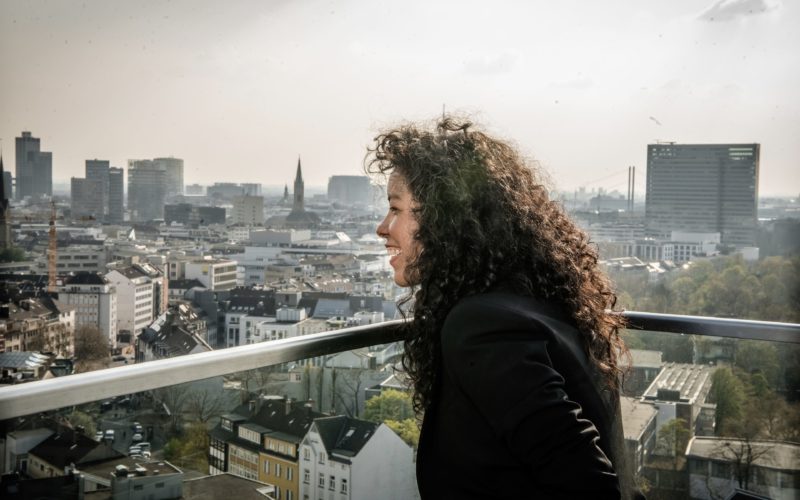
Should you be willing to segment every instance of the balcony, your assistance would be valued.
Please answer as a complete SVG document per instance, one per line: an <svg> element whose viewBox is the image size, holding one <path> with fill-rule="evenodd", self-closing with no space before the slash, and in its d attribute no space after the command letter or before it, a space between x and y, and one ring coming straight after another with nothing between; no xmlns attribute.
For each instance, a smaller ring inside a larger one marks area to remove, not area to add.
<svg viewBox="0 0 800 500"><path fill-rule="evenodd" d="M146 427L143 439L151 443L153 463L170 464L178 471L202 474L230 472L272 485L274 498L302 498L301 489L315 490L316 480L309 484L308 477L329 477L329 481L344 482L317 465L312 434L295 438L298 451L293 458L270 452L267 446L245 449L235 434L240 425L247 436L277 437L269 430L248 420L262 404L286 409L286 415L302 407L312 417L320 412L364 418L365 398L381 392L380 382L393 374L392 370L379 371L395 358L359 362L379 355L376 347L398 342L400 321L391 321L103 370L0 388L0 421L4 421L4 446L21 441L7 438L17 432L35 432L39 418L82 426L89 437L102 430L116 430L116 439L107 444L122 455L128 455L133 444L132 422ZM625 313L630 328L624 333L633 351L632 367L624 384L623 414L626 442L643 489L688 496L698 489L714 487L725 494L740 479L732 465L738 443L765 448L748 472L747 489L777 498L798 492L800 465L795 457L784 464L781 447L789 447L788 454L800 452L800 446L778 436L788 431L798 409L786 401L796 401L800 395L786 392L795 387L787 382L797 368L791 358L800 343L800 324L632 312ZM720 421L732 415L721 415L724 395L714 383L732 368L752 378L752 384L737 396L740 414L752 398L762 398L764 414L775 411L766 427L753 434L726 426L726 440L718 439ZM20 467L25 459L6 452L5 473ZM198 430L204 442L192 453L186 437ZM63 475L63 470L42 468L40 477ZM31 456L24 467L46 467ZM69 464L83 473L95 465ZM305 460L317 469L313 473L303 469ZM283 396L299 401L292 409ZM400 468L413 474L412 463ZM283 476L275 478L272 470L284 471ZM339 354L357 350L353 355Z"/></svg>

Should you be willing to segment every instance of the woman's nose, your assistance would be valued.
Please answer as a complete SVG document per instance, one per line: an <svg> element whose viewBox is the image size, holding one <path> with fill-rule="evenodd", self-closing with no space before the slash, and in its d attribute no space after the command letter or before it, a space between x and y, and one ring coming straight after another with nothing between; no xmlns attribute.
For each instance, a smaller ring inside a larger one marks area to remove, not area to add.
<svg viewBox="0 0 800 500"><path fill-rule="evenodd" d="M388 228L387 220L385 217L377 227L376 232L379 237L383 238L387 238L388 236L388 232L387 228Z"/></svg>

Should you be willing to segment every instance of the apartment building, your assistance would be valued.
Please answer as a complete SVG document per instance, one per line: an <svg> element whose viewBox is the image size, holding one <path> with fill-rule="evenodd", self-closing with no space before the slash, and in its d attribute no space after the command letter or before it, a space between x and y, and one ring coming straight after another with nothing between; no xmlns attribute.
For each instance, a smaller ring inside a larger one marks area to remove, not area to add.
<svg viewBox="0 0 800 500"><path fill-rule="evenodd" d="M208 289L214 291L229 290L237 286L237 262L234 260L217 258L180 255L170 255L167 263L169 280L186 279L190 280L195 279Z"/></svg>
<svg viewBox="0 0 800 500"><path fill-rule="evenodd" d="M75 328L85 325L96 325L108 340L110 345L116 346L118 329L117 306L117 294L116 289L107 278L95 272L80 272L66 278L63 285L59 287L59 301L75 307Z"/></svg>
<svg viewBox="0 0 800 500"><path fill-rule="evenodd" d="M121 266L107 273L106 278L117 289L117 314L120 331L126 330L132 332L135 337L145 328L160 314L166 309L167 301L167 283L163 275L156 267L146 263L139 263L128 266Z"/></svg>
<svg viewBox="0 0 800 500"><path fill-rule="evenodd" d="M253 401L239 407L232 413L223 416L218 426L210 432L210 474L229 472L250 479L258 480L274 486L273 497L277 500L301 500L299 477L299 446L315 419L325 415L313 411L306 405L294 403L283 398L273 398Z"/></svg>
<svg viewBox="0 0 800 500"><path fill-rule="evenodd" d="M377 424L340 415L315 419L300 446L300 498L332 498L336 500L364 500L377 498L404 500L417 496L412 448L404 442L384 424Z"/></svg>

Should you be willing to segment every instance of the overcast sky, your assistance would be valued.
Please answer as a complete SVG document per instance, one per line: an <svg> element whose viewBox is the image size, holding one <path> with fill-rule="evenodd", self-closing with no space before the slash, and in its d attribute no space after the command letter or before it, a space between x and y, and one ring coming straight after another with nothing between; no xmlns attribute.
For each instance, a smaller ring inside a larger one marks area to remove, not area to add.
<svg viewBox="0 0 800 500"><path fill-rule="evenodd" d="M307 185L325 185L330 174L360 174L365 148L377 131L402 119L432 118L445 109L469 113L493 132L516 141L526 154L543 162L558 188L570 190L580 186L625 189L627 165L637 165L637 192L643 195L647 144L658 140L691 143L720 142L760 142L761 148L760 195L800 194L800 51L800 3L792 0L733 0L505 1L216 1L3 0L0 4L0 136L6 168L14 169L14 138L26 129L42 139L42 149L53 152L54 179L84 176L84 159L101 158L127 169L127 159L173 156L185 159L185 183L254 182L270 185L292 183L297 156L301 155Z"/></svg>

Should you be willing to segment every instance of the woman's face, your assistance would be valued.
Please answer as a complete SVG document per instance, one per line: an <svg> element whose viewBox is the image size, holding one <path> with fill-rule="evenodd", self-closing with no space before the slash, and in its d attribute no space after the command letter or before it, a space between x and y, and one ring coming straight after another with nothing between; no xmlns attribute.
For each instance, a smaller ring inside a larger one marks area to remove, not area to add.
<svg viewBox="0 0 800 500"><path fill-rule="evenodd" d="M386 216L377 229L377 234L386 240L387 253L391 256L390 263L394 270L394 280L397 285L404 287L416 284L417 280L406 276L406 269L409 263L415 259L421 249L420 243L414 238L419 226L413 210L418 206L413 200L405 179L398 172L393 172L389 178L387 190L389 205L389 210Z"/></svg>

